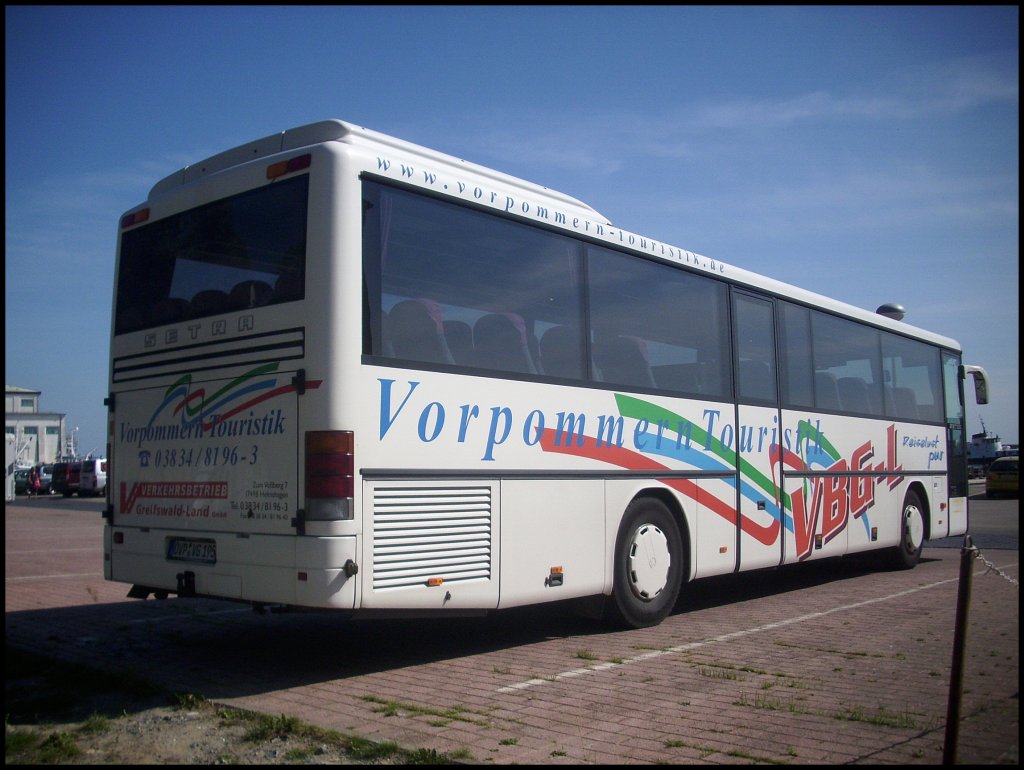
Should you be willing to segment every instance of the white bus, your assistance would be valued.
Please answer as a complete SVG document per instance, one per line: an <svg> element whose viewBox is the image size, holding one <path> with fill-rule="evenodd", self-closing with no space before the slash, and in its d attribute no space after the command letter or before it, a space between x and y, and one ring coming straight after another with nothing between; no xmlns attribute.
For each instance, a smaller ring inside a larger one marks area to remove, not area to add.
<svg viewBox="0 0 1024 770"><path fill-rule="evenodd" d="M105 532L105 578L131 584L130 597L205 596L269 605L343 609L365 613L479 612L565 599L602 603L611 619L627 627L653 626L671 611L683 584L705 577L886 548L897 566L913 567L925 540L961 534L968 529L964 381L970 372L984 401L985 372L962 364L957 342L619 228L575 198L342 121L326 121L284 131L188 166L154 185L147 201L121 217L114 295L108 408L110 477Z"/></svg>

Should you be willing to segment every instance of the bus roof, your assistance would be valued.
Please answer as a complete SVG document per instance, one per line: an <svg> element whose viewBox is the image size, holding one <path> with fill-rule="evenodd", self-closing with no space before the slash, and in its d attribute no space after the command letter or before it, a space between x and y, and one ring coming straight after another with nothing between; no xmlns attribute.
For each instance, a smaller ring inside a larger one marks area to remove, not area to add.
<svg viewBox="0 0 1024 770"><path fill-rule="evenodd" d="M337 119L330 119L293 128L235 147L183 168L164 178L151 188L148 198L152 199L178 187L240 164L279 153L319 144L336 141L372 150L386 148L399 151L409 158L418 158L444 167L460 169L464 173L490 180L510 191L517 190L563 207L571 213L585 215L592 222L610 227L611 221L580 200L549 188L431 149ZM689 251L697 262L713 262L724 267L721 274L730 281L826 310L903 334L922 339L952 350L961 351L960 345L954 340L828 297ZM617 229L619 235L640 235Z"/></svg>
<svg viewBox="0 0 1024 770"><path fill-rule="evenodd" d="M242 163L281 152L333 141L370 147L387 147L446 166L456 165L475 175L560 203L605 224L610 224L609 220L582 201L546 187L431 149L337 119L330 119L290 129L241 145L185 167L161 180L151 189L149 197L153 198L173 188Z"/></svg>

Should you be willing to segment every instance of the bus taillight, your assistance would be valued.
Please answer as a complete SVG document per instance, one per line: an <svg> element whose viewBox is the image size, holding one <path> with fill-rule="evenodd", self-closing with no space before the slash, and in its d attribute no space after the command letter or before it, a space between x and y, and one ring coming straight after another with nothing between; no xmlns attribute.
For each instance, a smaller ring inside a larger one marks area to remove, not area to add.
<svg viewBox="0 0 1024 770"><path fill-rule="evenodd" d="M292 172L309 168L311 164L311 154L306 154L292 158L286 161L275 163L267 167L266 172L267 179L272 180Z"/></svg>
<svg viewBox="0 0 1024 770"><path fill-rule="evenodd" d="M150 208L145 208L124 216L121 221L121 229L125 229L134 225L137 224L148 221L150 213Z"/></svg>
<svg viewBox="0 0 1024 770"><path fill-rule="evenodd" d="M350 431L312 431L306 433L305 483L306 493L306 520L337 520L353 518L354 476L354 433Z"/></svg>

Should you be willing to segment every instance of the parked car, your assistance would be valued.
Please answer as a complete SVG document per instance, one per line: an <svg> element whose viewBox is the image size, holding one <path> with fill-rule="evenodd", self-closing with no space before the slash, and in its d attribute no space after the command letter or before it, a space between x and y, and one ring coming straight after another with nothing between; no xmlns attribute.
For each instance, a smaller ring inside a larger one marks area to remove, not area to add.
<svg viewBox="0 0 1024 770"><path fill-rule="evenodd" d="M1019 456L1005 456L999 457L992 461L988 468L985 480L987 497L992 498L999 494L1011 494L1015 496L1019 495Z"/></svg>
<svg viewBox="0 0 1024 770"><path fill-rule="evenodd" d="M53 464L42 464L38 466L41 484L40 491L40 495L47 495L52 494L52 478Z"/></svg>
<svg viewBox="0 0 1024 770"><path fill-rule="evenodd" d="M22 495L27 494L27 488L29 468L19 468L15 470L15 495Z"/></svg>
<svg viewBox="0 0 1024 770"><path fill-rule="evenodd" d="M52 469L51 486L52 493L62 494L66 485L68 467L70 463L66 462L55 462Z"/></svg>
<svg viewBox="0 0 1024 770"><path fill-rule="evenodd" d="M75 461L73 462L58 462L53 465L51 489L56 493L68 497L79 491L80 484L81 462Z"/></svg>
<svg viewBox="0 0 1024 770"><path fill-rule="evenodd" d="M96 496L103 495L106 491L108 462L106 458L90 458L81 462L79 493L80 497L88 495Z"/></svg>

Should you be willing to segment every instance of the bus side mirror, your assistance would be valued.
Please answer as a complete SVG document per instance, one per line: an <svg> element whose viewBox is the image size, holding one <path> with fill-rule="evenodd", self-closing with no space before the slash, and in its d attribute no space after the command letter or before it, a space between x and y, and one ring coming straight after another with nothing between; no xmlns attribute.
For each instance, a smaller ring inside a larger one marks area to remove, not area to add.
<svg viewBox="0 0 1024 770"><path fill-rule="evenodd" d="M989 403L988 392L989 394L989 384L987 374L984 369L978 366L967 365L963 365L962 368L963 373L961 377L965 379L967 374L971 375L974 380L976 404L983 405Z"/></svg>

